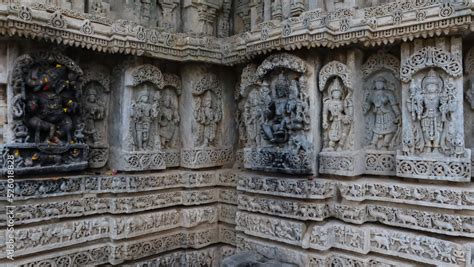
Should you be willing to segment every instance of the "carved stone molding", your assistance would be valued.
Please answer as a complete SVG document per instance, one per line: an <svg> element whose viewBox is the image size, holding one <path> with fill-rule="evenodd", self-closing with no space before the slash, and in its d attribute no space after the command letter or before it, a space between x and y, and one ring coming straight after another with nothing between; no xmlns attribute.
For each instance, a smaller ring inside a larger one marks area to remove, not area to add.
<svg viewBox="0 0 474 267"><path fill-rule="evenodd" d="M220 166L226 165L232 161L234 157L232 148L196 148L192 149L182 149L181 154L181 166L187 168L195 169L211 167Z"/></svg>

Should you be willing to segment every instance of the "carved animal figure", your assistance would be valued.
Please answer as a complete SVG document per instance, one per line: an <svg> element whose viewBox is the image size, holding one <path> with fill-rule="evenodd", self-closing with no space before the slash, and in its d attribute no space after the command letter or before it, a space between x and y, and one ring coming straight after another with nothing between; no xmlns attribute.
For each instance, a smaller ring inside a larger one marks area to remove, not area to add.
<svg viewBox="0 0 474 267"><path fill-rule="evenodd" d="M403 224L407 224L408 223L412 224L416 226L418 224L416 218L413 217L413 216L402 214L401 212L397 212L395 213L397 218L402 221Z"/></svg>
<svg viewBox="0 0 474 267"><path fill-rule="evenodd" d="M389 246L390 246L388 237L384 234L375 234L373 238L373 240L376 244L377 248L381 249L385 249L389 250Z"/></svg>
<svg viewBox="0 0 474 267"><path fill-rule="evenodd" d="M433 218L432 220L435 227L441 230L454 231L454 228L452 224L448 222L445 222L440 219L436 218Z"/></svg>
<svg viewBox="0 0 474 267"><path fill-rule="evenodd" d="M369 213L370 215L378 220L386 221L388 220L388 216L385 213L377 211L375 208L371 207L370 209L369 207Z"/></svg>

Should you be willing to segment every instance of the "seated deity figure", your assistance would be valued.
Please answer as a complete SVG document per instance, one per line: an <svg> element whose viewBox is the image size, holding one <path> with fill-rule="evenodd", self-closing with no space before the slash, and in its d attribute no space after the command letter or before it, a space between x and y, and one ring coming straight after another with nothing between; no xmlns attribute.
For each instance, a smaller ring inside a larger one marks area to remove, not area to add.
<svg viewBox="0 0 474 267"><path fill-rule="evenodd" d="M368 147L387 150L392 146L392 142L399 128L400 116L400 111L398 103L394 94L391 90L387 88L387 81L383 76L378 76L374 81L374 87L367 92L369 92L366 96L363 106L363 112L365 113L372 112L374 115L373 136ZM382 141L382 145L380 145L380 141Z"/></svg>
<svg viewBox="0 0 474 267"><path fill-rule="evenodd" d="M343 90L339 80L336 78L330 85L328 90L330 95L323 101L323 128L327 133L327 139L328 143L324 150L327 151L342 151L352 120L352 106L343 99Z"/></svg>
<svg viewBox="0 0 474 267"><path fill-rule="evenodd" d="M286 76L281 73L278 78L275 84L275 96L270 103L270 105L266 113L266 122L262 126L262 132L264 136L264 139L271 143L281 144L288 142L288 131L287 127L288 119L287 115L288 91L289 82Z"/></svg>
<svg viewBox="0 0 474 267"><path fill-rule="evenodd" d="M441 149L444 149L443 138L446 138L447 125L446 124L450 118L450 114L455 110L455 97L444 90L444 84L442 79L434 69L431 69L427 75L423 78L421 91L416 89L410 90L411 95L408 100L408 106L414 120L420 121L422 134L423 134L423 153L437 153L442 152Z"/></svg>
<svg viewBox="0 0 474 267"><path fill-rule="evenodd" d="M96 89L91 87L86 93L83 108L83 118L85 125L83 133L91 140L93 144L97 144L101 142L101 137L96 125L96 121L104 119L105 109L105 105L101 100Z"/></svg>
<svg viewBox="0 0 474 267"><path fill-rule="evenodd" d="M150 131L153 118L153 107L150 102L148 93L144 93L138 97L137 101L132 103L131 110L131 116L133 123L132 130L133 128L134 141L135 149L139 150L143 150L147 148L150 135Z"/></svg>
<svg viewBox="0 0 474 267"><path fill-rule="evenodd" d="M26 99L26 108L27 112L26 123L35 133L34 143L41 143L41 132L46 131L49 132L44 142L56 144L65 143L70 143L72 140L73 123L72 116L78 112L79 106L76 100L74 89L77 77L72 73L67 73L66 67L59 64L53 66L47 65L41 65L31 70L26 80L26 84L29 89Z"/></svg>

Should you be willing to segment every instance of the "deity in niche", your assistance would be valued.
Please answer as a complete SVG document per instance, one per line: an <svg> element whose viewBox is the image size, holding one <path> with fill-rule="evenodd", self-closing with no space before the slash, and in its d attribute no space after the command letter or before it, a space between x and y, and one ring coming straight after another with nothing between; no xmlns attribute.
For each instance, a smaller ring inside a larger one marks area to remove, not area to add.
<svg viewBox="0 0 474 267"><path fill-rule="evenodd" d="M149 95L150 93L146 92L139 95L136 102L133 102L131 106L131 113L130 115L132 119L132 131L134 143L134 148L137 150L145 150L151 148L152 145L150 141L152 125L153 120L157 117L158 106L156 96L155 96L153 100L155 102L151 103Z"/></svg>
<svg viewBox="0 0 474 267"><path fill-rule="evenodd" d="M90 87L86 89L84 104L83 105L82 116L84 120L85 126L83 131L92 144L97 145L102 142L102 137L96 122L104 119L105 113L105 104L100 97L96 88L94 87ZM93 84L89 86L94 86Z"/></svg>
<svg viewBox="0 0 474 267"><path fill-rule="evenodd" d="M198 130L197 141L201 146L206 146L213 145L216 139L217 123L221 120L222 116L220 108L215 109L214 107L218 105L214 101L213 91L207 90L203 94L199 100L197 101L198 107L195 117L196 120L199 124Z"/></svg>
<svg viewBox="0 0 474 267"><path fill-rule="evenodd" d="M33 141L36 143L44 142L57 144L62 143L69 143L73 141L73 135L74 125L78 123L74 120L79 111L79 107L77 99L79 96L75 88L78 83L78 75L70 71L64 66L60 64L53 65L46 63L40 63L31 68L25 80L28 92L26 96L26 123L33 131L35 134ZM47 132L46 136L42 136L43 132Z"/></svg>
<svg viewBox="0 0 474 267"><path fill-rule="evenodd" d="M267 111L265 115L266 121L262 126L262 130L264 135L264 139L271 143L279 144L286 143L289 137L287 127L288 119L285 115L287 110L288 94L289 81L287 77L282 73L280 73L277 80L275 84L275 96L270 103L270 107L266 107Z"/></svg>
<svg viewBox="0 0 474 267"><path fill-rule="evenodd" d="M261 126L263 122L264 115L262 107L262 100L258 92L254 90L249 95L248 101L245 102L244 111L244 119L246 127L247 133L247 140L249 144L260 146L261 144ZM268 83L264 82L262 85L262 89L264 87L268 88Z"/></svg>
<svg viewBox="0 0 474 267"><path fill-rule="evenodd" d="M326 143L324 151L339 151L343 150L351 127L353 112L353 105L349 97L343 98L343 89L339 79L335 78L328 88L328 96L323 101L323 128L326 132L325 143Z"/></svg>
<svg viewBox="0 0 474 267"><path fill-rule="evenodd" d="M178 135L178 124L180 120L178 109L178 102L177 97L173 91L169 90L165 90L162 97L158 114L159 133L161 138L161 147L165 149L173 148L176 144L177 139Z"/></svg>
<svg viewBox="0 0 474 267"><path fill-rule="evenodd" d="M400 116L401 114L397 100L392 88L389 88L387 79L382 76L377 76L374 80L374 85L372 89L368 90L364 100L363 109L364 114L371 112L374 116L374 121L371 129L373 135L369 145L370 148L374 148L387 150L394 147L394 142L400 134L399 131Z"/></svg>
<svg viewBox="0 0 474 267"><path fill-rule="evenodd" d="M447 143L449 136L457 133L450 133L449 131L452 112L454 112L457 104L455 93L455 86L452 80L448 80L446 84L438 73L434 69L430 69L427 75L421 81L421 88L417 86L416 81L412 81L410 88L410 94L407 103L408 110L411 114L412 120L419 123L418 127L414 130L416 137L418 150L427 153L432 153L436 154L450 150ZM421 137L420 134L419 129L421 129Z"/></svg>

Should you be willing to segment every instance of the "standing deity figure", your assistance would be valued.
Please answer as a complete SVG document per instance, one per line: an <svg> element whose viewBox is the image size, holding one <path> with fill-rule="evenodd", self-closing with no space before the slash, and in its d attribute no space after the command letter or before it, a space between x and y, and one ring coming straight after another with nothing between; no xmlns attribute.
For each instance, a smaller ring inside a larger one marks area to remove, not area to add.
<svg viewBox="0 0 474 267"><path fill-rule="evenodd" d="M261 142L260 137L261 136L260 132L261 126L263 122L262 119L264 115L262 108L263 107L262 102L259 96L257 91L253 91L250 95L249 99L246 102L244 108L245 112L244 118L246 126L247 132L247 138L248 142L255 145L260 146ZM261 86L269 86L266 83Z"/></svg>
<svg viewBox="0 0 474 267"><path fill-rule="evenodd" d="M131 116L133 123L132 129L132 133L134 136L134 145L136 150L143 150L147 148L150 136L150 132L152 121L154 117L153 105L150 102L149 97L150 96L146 93L139 96L137 102L132 103L131 108Z"/></svg>
<svg viewBox="0 0 474 267"><path fill-rule="evenodd" d="M363 110L364 114L371 112L374 114L373 136L368 147L387 150L391 147L393 147L393 142L399 128L400 116L401 112L400 111L399 106L393 91L387 88L387 81L384 77L380 76L374 80L374 87L369 91L365 98L365 102L363 106ZM380 145L380 141L382 141L382 145Z"/></svg>
<svg viewBox="0 0 474 267"><path fill-rule="evenodd" d="M213 97L211 91L208 90L203 94L202 99L197 111L196 117L196 121L200 124L200 128L198 136L200 145L203 146L208 146L213 144L216 138L217 124L221 119L221 115L220 111L213 109Z"/></svg>
<svg viewBox="0 0 474 267"><path fill-rule="evenodd" d="M442 79L435 70L431 69L422 81L422 88L420 90L414 86L410 90L410 96L408 100L408 110L412 115L412 119L416 121L420 121L421 127L421 131L423 135L423 152L428 153L439 153L440 149L446 149L446 144L444 144L448 128L447 124L450 119L451 112L455 111L455 104L456 104L454 92L447 85L445 87Z"/></svg>
<svg viewBox="0 0 474 267"><path fill-rule="evenodd" d="M176 98L171 91L165 91L164 95L161 101L161 105L159 117L159 123L160 129L159 129L161 140L161 146L166 149L172 148L175 143L175 140L177 136L178 128L178 124L180 120L178 109L178 104Z"/></svg>
<svg viewBox="0 0 474 267"><path fill-rule="evenodd" d="M326 148L323 149L326 151L341 151L344 147L345 142L351 127L353 106L352 103L349 99L343 99L343 89L338 79L335 79L329 87L329 96L323 100L323 128L327 133L327 139L328 143Z"/></svg>
<svg viewBox="0 0 474 267"><path fill-rule="evenodd" d="M97 145L101 142L101 138L100 134L96 125L96 121L104 119L105 109L105 105L101 100L96 89L94 88L90 88L85 95L85 99L83 107L83 119L85 124L83 133L91 140L93 144Z"/></svg>

